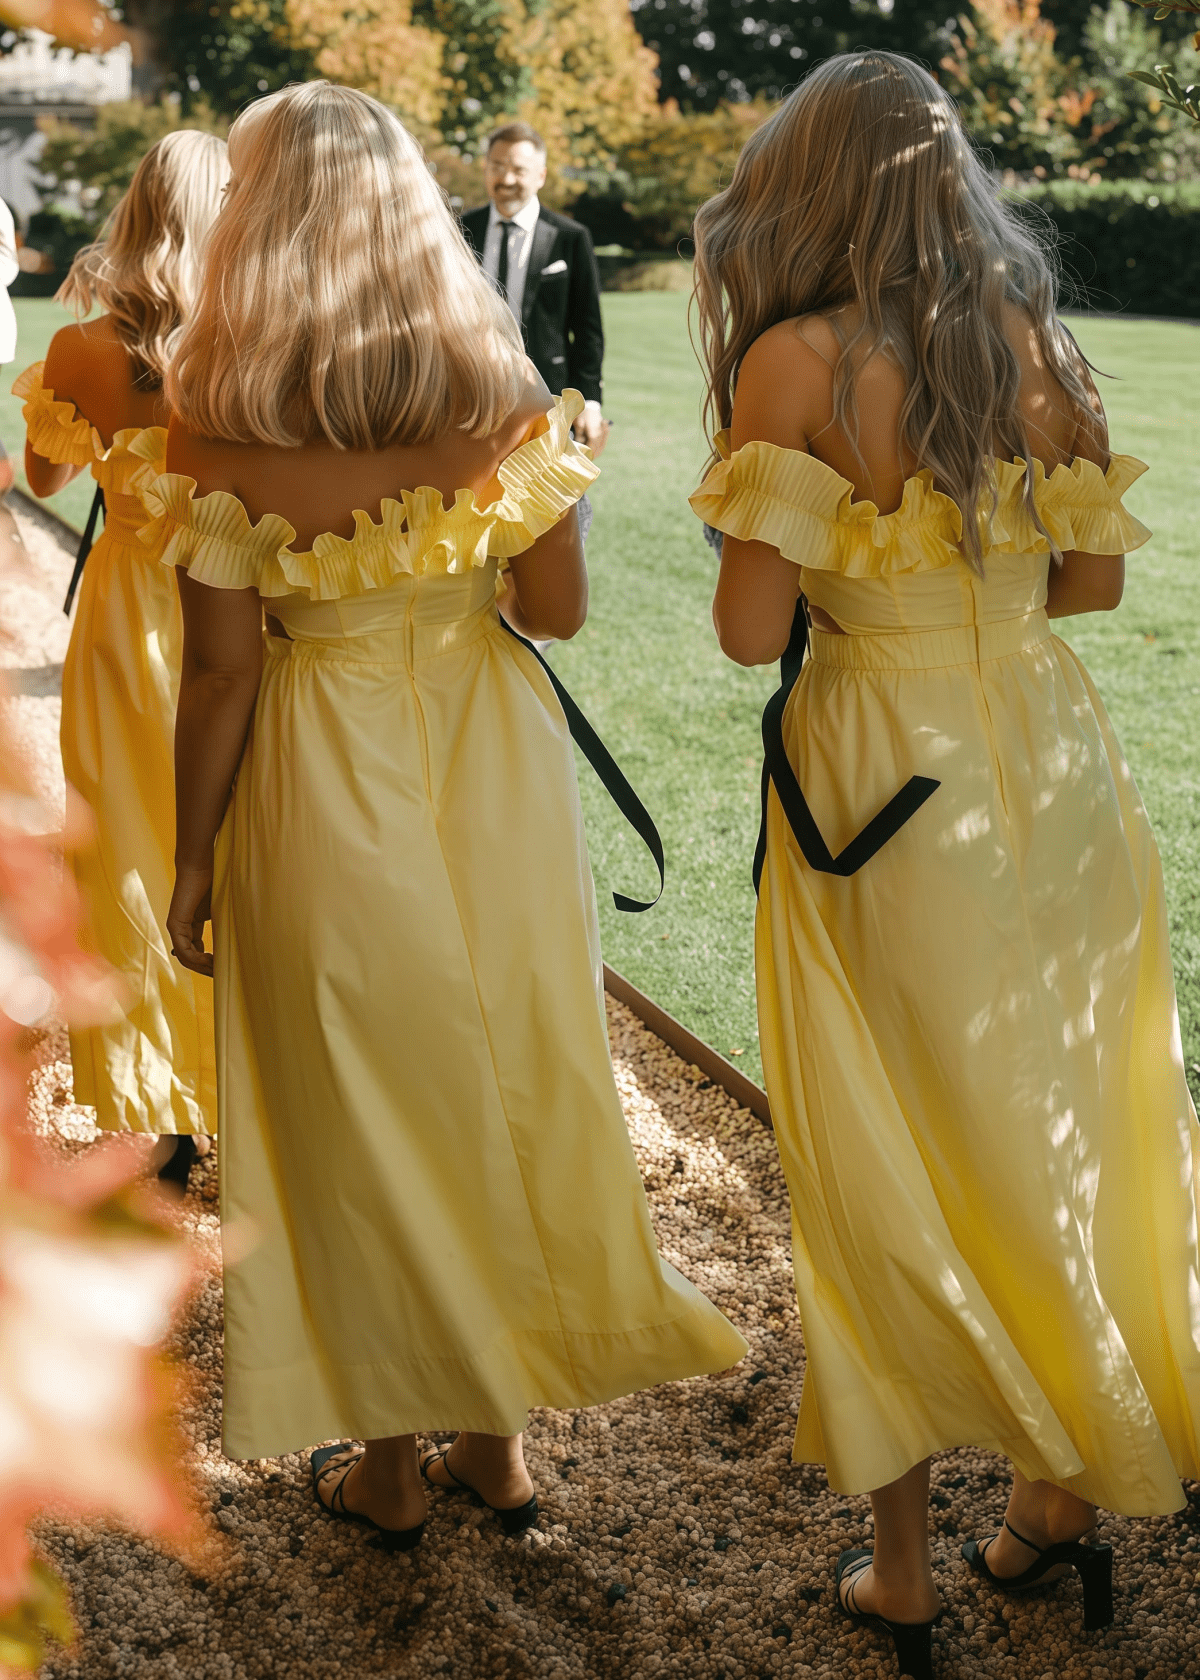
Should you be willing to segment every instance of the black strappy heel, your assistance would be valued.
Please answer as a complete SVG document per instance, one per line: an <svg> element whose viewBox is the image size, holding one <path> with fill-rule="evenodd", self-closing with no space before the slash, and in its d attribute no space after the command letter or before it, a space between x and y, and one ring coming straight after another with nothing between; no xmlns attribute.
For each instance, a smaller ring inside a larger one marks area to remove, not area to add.
<svg viewBox="0 0 1200 1680"><path fill-rule="evenodd" d="M333 1446L320 1449L311 1454L310 1459L314 1496L324 1512L336 1518L367 1527L379 1537L378 1545L389 1552L406 1552L415 1548L421 1540L425 1526L424 1519L413 1527L402 1530L386 1529L364 1514L348 1510L344 1500L344 1484L350 1472L363 1454L358 1452L351 1458L327 1503L320 1498L319 1484L330 1461L340 1455L354 1453L354 1443L343 1442Z"/></svg>
<svg viewBox="0 0 1200 1680"><path fill-rule="evenodd" d="M176 1186L182 1196L187 1192L191 1169L199 1158L197 1147L193 1136L185 1133L177 1135L175 1148L156 1174L158 1181Z"/></svg>
<svg viewBox="0 0 1200 1680"><path fill-rule="evenodd" d="M859 1577L874 1558L872 1550L859 1548L843 1551L838 1558L835 1573L835 1593L839 1607L849 1619L861 1625L869 1625L887 1634L892 1639L899 1666L899 1674L915 1680L933 1680L932 1653L932 1629L942 1621L943 1611L929 1621L917 1623L896 1622L876 1614L857 1610L854 1605L854 1588ZM854 1570L843 1601L841 1586L849 1570ZM861 1568L853 1569L854 1565L861 1562Z"/></svg>
<svg viewBox="0 0 1200 1680"><path fill-rule="evenodd" d="M1016 1531L1006 1520L1003 1525L1018 1542L1036 1554L1035 1562L1021 1574L1013 1577L1001 1577L994 1574L987 1563L984 1549L990 1542L980 1543L972 1539L962 1545L961 1554L973 1570L994 1587L1007 1593L1021 1594L1047 1584L1043 1579L1049 1570L1059 1565L1067 1565L1078 1570L1082 1586L1085 1630L1094 1631L1111 1625L1114 1619L1113 1592L1113 1547L1107 1541L1086 1545L1079 1541L1061 1542L1042 1549Z"/></svg>
<svg viewBox="0 0 1200 1680"><path fill-rule="evenodd" d="M461 1480L449 1467L447 1460L448 1448L429 1448L419 1460L422 1475L429 1484L443 1494L461 1491L468 1493L476 1503L485 1507L498 1517L505 1535L512 1538L532 1527L538 1520L539 1508L536 1494L523 1505L512 1508L498 1508L489 1504L475 1488ZM440 1462L454 1486L448 1489L433 1481L429 1474L429 1466L436 1462Z"/></svg>

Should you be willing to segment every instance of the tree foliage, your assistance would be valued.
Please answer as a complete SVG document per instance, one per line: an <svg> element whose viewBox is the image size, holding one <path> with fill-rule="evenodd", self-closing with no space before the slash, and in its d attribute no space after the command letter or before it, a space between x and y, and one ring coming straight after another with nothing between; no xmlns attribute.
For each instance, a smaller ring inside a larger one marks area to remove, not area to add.
<svg viewBox="0 0 1200 1680"><path fill-rule="evenodd" d="M230 117L247 101L292 81L310 79L315 73L312 55L297 38L287 14L287 0L124 0L124 16L141 31L150 48L148 62L142 73L143 90L155 96L167 91L180 95L185 111L197 103Z"/></svg>
<svg viewBox="0 0 1200 1680"><path fill-rule="evenodd" d="M1060 53L1056 27L1033 0L974 0L971 14L958 18L940 67L944 81L957 100L969 133L990 153L997 166L1020 175L1112 178L1139 175L1150 179L1173 180L1200 170L1200 149L1194 136L1176 134L1160 98L1138 85L1131 73L1157 53L1165 53L1174 67L1192 52L1180 39L1166 44L1145 15L1116 0L1103 11L1093 5L1079 38L1080 52L1068 59Z"/></svg>
<svg viewBox="0 0 1200 1680"><path fill-rule="evenodd" d="M359 0L359 4L347 4L345 0L285 0L284 19L290 41L311 59L315 72L333 81L363 89L396 108L408 126L424 138L437 133L445 100L443 65L444 38L437 31L414 23L410 0Z"/></svg>
<svg viewBox="0 0 1200 1680"><path fill-rule="evenodd" d="M226 125L206 106L198 103L186 117L178 100L168 97L154 104L136 100L98 105L94 128L84 130L71 123L47 117L39 124L47 139L38 166L49 181L54 196L77 208L94 228L100 224L129 186L138 163L152 144L168 133L181 127L223 134Z"/></svg>
<svg viewBox="0 0 1200 1680"><path fill-rule="evenodd" d="M654 54L640 41L625 0L590 0L586 6L575 0L544 0L528 14L517 45L526 78L518 108L521 114L546 134L551 169L576 172L612 167L619 149L640 134L658 114Z"/></svg>

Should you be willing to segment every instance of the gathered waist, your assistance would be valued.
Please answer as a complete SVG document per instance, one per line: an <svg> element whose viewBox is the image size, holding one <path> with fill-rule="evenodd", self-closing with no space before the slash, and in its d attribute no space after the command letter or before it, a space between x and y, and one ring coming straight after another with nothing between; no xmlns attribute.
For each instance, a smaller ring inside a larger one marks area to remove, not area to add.
<svg viewBox="0 0 1200 1680"><path fill-rule="evenodd" d="M918 630L836 634L813 629L810 633L810 650L813 663L844 669L876 671L932 669L981 663L1020 654L1050 639L1051 632L1044 608L1021 616L992 622Z"/></svg>
<svg viewBox="0 0 1200 1680"><path fill-rule="evenodd" d="M291 640L270 634L265 638L268 655L287 660L319 660L407 667L468 647L500 629L499 613L493 600L464 618L440 622L423 621L409 614L392 628L371 630L360 634L310 635L296 622L286 624Z"/></svg>

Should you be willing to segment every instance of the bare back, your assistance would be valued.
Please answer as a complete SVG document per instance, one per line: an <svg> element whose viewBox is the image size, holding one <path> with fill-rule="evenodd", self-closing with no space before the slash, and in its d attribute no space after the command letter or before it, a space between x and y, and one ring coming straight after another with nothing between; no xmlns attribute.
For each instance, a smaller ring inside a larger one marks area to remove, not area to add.
<svg viewBox="0 0 1200 1680"><path fill-rule="evenodd" d="M323 532L351 538L355 530L354 511L363 510L378 523L383 500L428 486L438 490L447 506L453 506L458 490L470 490L481 505L501 494L497 471L508 455L537 431L553 400L540 380L531 380L513 413L499 430L484 439L451 432L426 445L393 445L374 452L346 451L323 440L292 449L207 439L187 431L177 419L170 422L167 469L196 479L199 495L221 490L236 495L255 524L266 514L282 515L296 528L295 548L306 551Z"/></svg>
<svg viewBox="0 0 1200 1680"><path fill-rule="evenodd" d="M111 316L106 316L62 328L54 337L46 358L44 384L54 391L56 400L69 402L97 429L106 447L110 447L117 432L127 428L141 429L165 423L167 413L162 391L135 388L133 363Z"/></svg>
<svg viewBox="0 0 1200 1680"><path fill-rule="evenodd" d="M833 372L844 338L858 327L854 309L846 308L834 320L818 315L782 322L755 341L743 364L732 430L734 449L756 437L790 435L789 446L811 453L854 485L856 498L872 501L885 514L899 507L905 481L918 470L919 462L906 458L899 443L900 417L906 394L903 372L886 354L875 354L859 368L854 382L859 422L857 446L834 421ZM1045 363L1031 323L1016 306L1007 309L1007 336L1021 368L1020 407L1033 453L1048 472L1079 454L1107 464L1107 435L1098 395L1092 416L1080 416Z"/></svg>
<svg viewBox="0 0 1200 1680"><path fill-rule="evenodd" d="M784 321L762 334L745 356L739 372L731 429L733 451L757 440L813 455L853 485L855 499L872 503L884 515L900 507L906 482L921 464L906 457L900 441L900 419L906 392L902 370L884 352L869 358L856 370L855 391L859 427L854 441L834 419L834 369L843 343L858 323L849 307L836 321L818 315ZM726 537L713 613L724 650L743 664L768 663L779 657L786 645L799 585L798 569L763 542ZM1107 426L1098 393L1081 368L1091 399L1090 411L1079 413L1042 357L1031 321L1015 306L1007 311L1006 330L1021 371L1019 403L1032 454L1048 472L1079 457L1107 469L1109 462ZM1123 557L1070 554L1050 571L1046 612L1056 617L1082 611L1107 610L1119 601L1124 578ZM842 628L821 608L809 608L816 627L835 634Z"/></svg>

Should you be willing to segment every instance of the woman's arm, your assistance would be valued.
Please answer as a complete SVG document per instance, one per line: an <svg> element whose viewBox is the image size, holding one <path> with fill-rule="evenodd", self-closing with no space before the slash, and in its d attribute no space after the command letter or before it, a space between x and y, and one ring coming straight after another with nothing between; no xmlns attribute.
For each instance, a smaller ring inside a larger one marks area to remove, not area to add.
<svg viewBox="0 0 1200 1680"><path fill-rule="evenodd" d="M192 580L184 569L177 568L184 627L184 645L175 737L176 812L176 882L166 923L175 955L185 968L211 976L213 957L203 949L204 923L210 919L214 845L242 756L261 678L262 605L257 589L220 590Z"/></svg>
<svg viewBox="0 0 1200 1680"><path fill-rule="evenodd" d="M1070 551L1064 553L1061 566L1051 561L1048 578L1046 613L1051 619L1101 611L1113 611L1122 600L1125 576L1125 556ZM1083 372L1093 399L1092 409L1078 424L1072 450L1073 457L1092 461L1106 472L1111 459L1107 424L1100 398L1085 368Z"/></svg>
<svg viewBox="0 0 1200 1680"><path fill-rule="evenodd" d="M509 559L509 574L498 604L503 616L519 633L531 639L570 640L587 620L588 584L584 552L576 508L572 507L526 551ZM529 380L510 424L514 427L512 449L547 431L546 416L555 401L531 362L527 363ZM501 491L498 478L493 484L495 494Z"/></svg>
<svg viewBox="0 0 1200 1680"><path fill-rule="evenodd" d="M46 356L43 384L64 400L73 400L68 394L77 384L81 372L80 363L84 344L77 328L67 327L55 334ZM53 463L36 452L26 440L24 462L26 478L34 495L43 499L59 492L83 470L82 465Z"/></svg>
<svg viewBox="0 0 1200 1680"><path fill-rule="evenodd" d="M713 604L713 618L720 646L727 657L744 666L766 665L779 659L787 647L800 587L800 568L763 541L740 539L724 535L719 578ZM830 381L829 366L796 331L793 323L784 323L760 337L745 356L738 374L730 439L734 450L756 440L808 453L809 403L804 396L811 383L814 393Z"/></svg>
<svg viewBox="0 0 1200 1680"><path fill-rule="evenodd" d="M529 549L511 558L508 584L499 602L501 612L516 631L532 639L571 640L587 619L588 581L576 507L569 508L555 526L538 538Z"/></svg>

